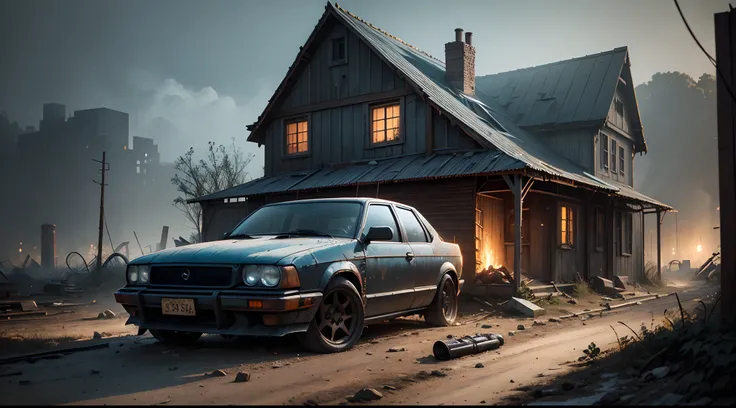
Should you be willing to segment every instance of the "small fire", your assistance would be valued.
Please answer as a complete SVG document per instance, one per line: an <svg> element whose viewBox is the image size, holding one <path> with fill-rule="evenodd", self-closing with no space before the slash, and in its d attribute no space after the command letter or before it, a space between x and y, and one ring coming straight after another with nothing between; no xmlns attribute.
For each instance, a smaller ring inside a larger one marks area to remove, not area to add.
<svg viewBox="0 0 736 408"><path fill-rule="evenodd" d="M481 265L483 269L491 269L489 268L497 269L502 267L502 264L498 262L495 256L494 258L494 253L492 249L485 248L485 250L481 252Z"/></svg>

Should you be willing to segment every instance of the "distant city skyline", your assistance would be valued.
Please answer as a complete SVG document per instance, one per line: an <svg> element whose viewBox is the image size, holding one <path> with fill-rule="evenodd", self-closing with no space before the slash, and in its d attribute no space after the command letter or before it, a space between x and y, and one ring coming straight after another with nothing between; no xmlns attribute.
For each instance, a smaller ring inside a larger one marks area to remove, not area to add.
<svg viewBox="0 0 736 408"><path fill-rule="evenodd" d="M246 125L256 120L324 10L325 0L240 1L228 0L209 2L195 0L119 1L74 0L62 2L35 0L4 1L0 15L0 46L8 63L0 67L0 109L22 126L37 125L43 102L64 103L70 111L104 106L131 114L131 135L161 139L162 161L171 161L191 146L202 151L209 139L226 145L232 137L257 157L251 166L255 177L262 166L262 151L246 141ZM476 74L481 75L522 68L595 53L625 45L629 47L635 85L648 81L655 72L681 71L697 79L701 74L715 71L692 40L671 0L636 1L535 0L375 1L344 0L338 4L362 18L438 58L444 60L444 44L452 39L454 27L473 32L476 49ZM727 0L701 1L681 0L682 9L705 48L714 54L713 13L729 10Z"/></svg>

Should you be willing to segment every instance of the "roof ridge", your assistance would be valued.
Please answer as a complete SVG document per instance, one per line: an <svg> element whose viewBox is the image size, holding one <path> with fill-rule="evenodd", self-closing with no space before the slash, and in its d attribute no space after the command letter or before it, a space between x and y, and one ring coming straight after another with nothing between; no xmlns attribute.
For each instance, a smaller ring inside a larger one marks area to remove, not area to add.
<svg viewBox="0 0 736 408"><path fill-rule="evenodd" d="M377 27L345 9L341 7L336 3L333 5L336 9L346 14L356 20L366 25L372 29L412 49L430 58L443 64L444 66L445 62L418 48L397 37L378 27Z"/></svg>
<svg viewBox="0 0 736 408"><path fill-rule="evenodd" d="M521 71L535 69L545 67L553 66L559 64L568 63L574 61L600 57L601 56L609 54L613 54L619 52L628 50L628 46L621 46L613 49L601 52L567 59L533 66L514 69L515 70L504 71L493 74L477 75L476 78L493 77L491 76L500 75Z"/></svg>

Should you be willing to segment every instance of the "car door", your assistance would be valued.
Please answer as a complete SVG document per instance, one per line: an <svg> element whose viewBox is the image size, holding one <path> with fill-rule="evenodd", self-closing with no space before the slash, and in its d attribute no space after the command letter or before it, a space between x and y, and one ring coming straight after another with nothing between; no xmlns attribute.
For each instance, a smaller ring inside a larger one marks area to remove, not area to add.
<svg viewBox="0 0 736 408"><path fill-rule="evenodd" d="M411 308L417 308L426 306L430 304L436 292L437 286L437 281L441 264L440 259L435 255L430 235L412 209L400 206L395 206L398 218L414 256L414 266L413 271L414 275L415 291L414 297Z"/></svg>
<svg viewBox="0 0 736 408"><path fill-rule="evenodd" d="M365 224L361 233L361 238L365 236L371 227L389 227L395 232L392 241L376 241L368 243L365 247L366 261L366 316L373 317L409 309L413 301L414 284L413 261L407 254L411 254L411 248L409 244L402 241L401 233L392 206L385 204L369 204Z"/></svg>

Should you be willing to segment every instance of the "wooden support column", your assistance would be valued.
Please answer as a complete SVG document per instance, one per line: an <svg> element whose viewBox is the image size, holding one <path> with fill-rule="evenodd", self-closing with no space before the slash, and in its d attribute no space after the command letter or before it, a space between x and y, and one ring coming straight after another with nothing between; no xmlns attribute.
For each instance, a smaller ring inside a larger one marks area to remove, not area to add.
<svg viewBox="0 0 736 408"><path fill-rule="evenodd" d="M520 289L521 277L521 252L522 248L521 243L523 196L524 192L522 188L522 176L515 174L512 180L509 176L505 175L503 177L513 194L514 200L514 220L515 225L514 244L514 284L515 294Z"/></svg>
<svg viewBox="0 0 736 408"><path fill-rule="evenodd" d="M662 278L661 273L662 268L661 261L662 263L661 250L661 233L662 217L659 215L663 213L659 209L656 211L657 223L657 263L657 276L661 282Z"/></svg>

